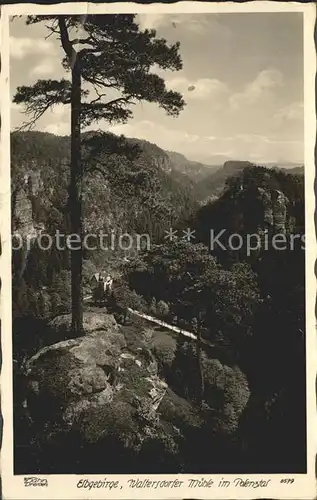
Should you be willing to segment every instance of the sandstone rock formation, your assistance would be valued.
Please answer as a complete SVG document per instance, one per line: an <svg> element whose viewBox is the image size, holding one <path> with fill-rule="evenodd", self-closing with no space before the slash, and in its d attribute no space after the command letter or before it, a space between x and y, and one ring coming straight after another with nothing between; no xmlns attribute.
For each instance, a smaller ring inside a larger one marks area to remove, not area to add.
<svg viewBox="0 0 317 500"><path fill-rule="evenodd" d="M285 233L287 229L287 218L288 216L287 209L289 202L286 196L279 190L273 190L271 191L267 189L259 188L258 189L263 205L264 217L264 226L273 230L277 233Z"/></svg>
<svg viewBox="0 0 317 500"><path fill-rule="evenodd" d="M120 467L127 461L130 467L141 463L152 470L159 466L159 461L153 460L153 456L159 455L166 467L171 463L180 468L178 452L186 445L188 435L195 440L195 433L199 433L204 419L193 403L176 394L167 384L162 373L158 371L158 363L153 354L153 330L141 323L138 330L119 327L112 316L97 312L85 312L84 317L85 335L79 338L69 338L70 316L66 315L55 318L50 326L58 331L58 336L67 339L43 348L26 362L25 369L27 392L23 406L29 417L33 434L32 440L47 458L49 466L41 457L43 471L50 467L51 472L75 470L70 466L68 470L67 461L78 457L78 471L92 468L92 472L97 473L96 466L102 471L103 463L96 464L96 449L105 453L114 455L105 459L106 469ZM247 402L248 394L239 399L237 412L237 398L235 393L245 382L240 372L235 378L235 372L217 362L217 371L209 367L213 374L206 385L211 396L209 403L212 407L213 385L217 391L224 391L224 431L234 418L235 424L230 431L235 428L236 422ZM51 458L56 451L58 458Z"/></svg>

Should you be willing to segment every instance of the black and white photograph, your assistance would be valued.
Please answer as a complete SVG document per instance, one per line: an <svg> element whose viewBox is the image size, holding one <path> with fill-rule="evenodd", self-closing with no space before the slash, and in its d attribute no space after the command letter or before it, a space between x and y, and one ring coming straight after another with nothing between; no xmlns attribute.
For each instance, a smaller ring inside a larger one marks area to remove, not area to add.
<svg viewBox="0 0 317 500"><path fill-rule="evenodd" d="M183 11L179 2L172 12L138 8L79 11L71 3L65 13L45 7L8 15L10 108L10 169L7 173L10 204L10 304L6 302L13 332L2 331L11 344L10 366L12 381L12 472L25 494L44 498L52 476L62 479L74 474L73 493L78 498L114 498L122 488L121 477L127 481L122 498L153 498L161 487L161 498L224 498L226 488L232 495L267 498L275 476L281 497L313 468L309 436L308 387L310 383L307 354L314 331L315 284L307 293L308 277L314 281L314 263L307 260L308 232L313 232L313 149L307 155L306 91L315 76L305 74L305 8L314 15L309 5L259 10L248 7ZM307 492L314 496L314 481L307 481ZM312 208L307 208L307 188Z"/></svg>

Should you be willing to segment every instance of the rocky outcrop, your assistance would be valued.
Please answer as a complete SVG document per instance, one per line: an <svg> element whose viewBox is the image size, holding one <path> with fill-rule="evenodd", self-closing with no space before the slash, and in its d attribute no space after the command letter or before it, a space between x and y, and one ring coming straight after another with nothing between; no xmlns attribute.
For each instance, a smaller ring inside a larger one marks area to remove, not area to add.
<svg viewBox="0 0 317 500"><path fill-rule="evenodd" d="M13 194L13 199L12 208L13 214L12 218L13 224L13 232L18 232L23 237L27 237L35 232L32 209L32 203L28 195L28 190L26 186L24 186L19 189Z"/></svg>
<svg viewBox="0 0 317 500"><path fill-rule="evenodd" d="M39 221L35 210L36 200L40 195L44 187L39 170L28 170L26 166L25 166L13 183L12 194L12 212L13 230L17 232L23 236L27 236L39 228L38 226L41 221ZM36 168L34 164L32 168Z"/></svg>
<svg viewBox="0 0 317 500"><path fill-rule="evenodd" d="M274 229L276 233L285 233L287 229L286 225L287 223L287 208L289 201L285 195L279 190L274 190L271 194L273 209L273 219Z"/></svg>
<svg viewBox="0 0 317 500"><path fill-rule="evenodd" d="M265 228L269 228L278 233L285 233L287 229L287 209L289 201L285 195L279 190L271 190L260 188L258 188L258 191L263 204L264 219L263 222Z"/></svg>
<svg viewBox="0 0 317 500"><path fill-rule="evenodd" d="M87 311L83 317L83 328L86 333L91 333L95 331L115 331L119 328L113 316L105 314L96 314L95 312ZM50 322L50 327L58 333L62 333L69 334L71 331L71 317L68 313L64 315L58 316Z"/></svg>
<svg viewBox="0 0 317 500"><path fill-rule="evenodd" d="M12 225L13 247L19 258L14 260L13 277L18 280L22 277L28 261L30 250L36 239L44 228L44 224L35 219L34 210L34 197L32 193L36 189L29 180L29 176L25 175L23 182L18 184L12 191Z"/></svg>
<svg viewBox="0 0 317 500"><path fill-rule="evenodd" d="M155 361L149 349L149 334L140 332L139 346L136 352L129 350L124 334L119 329L112 316L99 313L85 313L84 320L85 335L79 338L66 340L42 349L26 362L25 371L28 387L28 392L24 404L37 431L37 437L44 445L56 437L56 425L60 433L79 433L84 442L97 441L102 437L118 433L117 424L123 417L131 420L126 422L126 438L136 433L138 445L148 438L146 432L155 435L158 423L156 414L167 389L167 384L159 377ZM70 329L70 317L66 315L54 319L50 325L61 333ZM143 426L149 427L145 433Z"/></svg>
<svg viewBox="0 0 317 500"><path fill-rule="evenodd" d="M118 327L111 315L89 312L84 314L85 335L79 338L65 340L41 349L25 363L25 373L27 391L23 406L31 423L32 441L47 456L50 464L54 463L55 471L68 471L67 460L78 459L85 471L97 473L96 467L103 467L96 463L96 445L102 454L106 453L105 460L108 468L117 467L119 471L126 459L131 469L140 459L145 467L159 468L159 462L154 457L158 456L164 460L164 467L175 466L179 451L187 446L187 436L195 440L195 433L200 431L209 410L204 417L192 402L177 394L168 386L153 354L153 330L139 322L133 327ZM214 397L212 386L225 393L225 422L241 414L248 397L235 396L241 381L233 372L217 364L218 373L212 368L212 375L208 379L206 396ZM66 336L70 328L70 317L66 315L54 319L50 326ZM57 449L59 458L52 457ZM222 432L229 424L222 425ZM74 471L74 466L68 469ZM42 456L41 463L45 463Z"/></svg>

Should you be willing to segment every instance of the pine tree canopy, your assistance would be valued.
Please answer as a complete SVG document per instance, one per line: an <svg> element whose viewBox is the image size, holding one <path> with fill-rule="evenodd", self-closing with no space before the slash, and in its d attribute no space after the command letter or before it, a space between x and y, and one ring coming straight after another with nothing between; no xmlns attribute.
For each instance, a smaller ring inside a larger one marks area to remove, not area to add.
<svg viewBox="0 0 317 500"><path fill-rule="evenodd" d="M38 80L33 86L18 86L14 99L14 103L23 104L29 119L25 126L31 127L48 109L60 104L69 104L71 99L71 71L75 65L79 66L82 81L80 117L83 128L104 119L109 123L124 123L133 116L131 106L140 101L155 103L171 116L177 116L185 104L181 95L177 92L168 89L163 78L154 71L158 69L177 71L182 70L182 63L179 52L179 42L169 45L165 39L156 37L156 30L141 30L134 15L126 14L110 15L66 16L28 16L27 24L45 22L50 36L55 35L60 41L65 54L62 64L69 74L69 80L65 78L60 80L46 79Z"/></svg>

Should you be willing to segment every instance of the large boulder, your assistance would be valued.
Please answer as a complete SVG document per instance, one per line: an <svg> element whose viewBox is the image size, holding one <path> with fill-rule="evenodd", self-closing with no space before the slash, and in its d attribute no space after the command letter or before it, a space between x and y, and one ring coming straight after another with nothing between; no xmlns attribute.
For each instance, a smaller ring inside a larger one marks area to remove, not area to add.
<svg viewBox="0 0 317 500"><path fill-rule="evenodd" d="M164 386L164 382L157 379L157 372L155 361L142 339L147 338L140 331L138 351L134 352L129 350L124 335L111 315L89 312L84 315L84 328L87 333L79 338L65 340L43 348L27 361L25 368L31 398L47 399L51 407L53 399L56 404L56 410L61 418L70 404L81 410L83 398L95 405L97 401L107 402L112 400L114 393L124 390L136 394L141 391L142 396L155 399L154 393L158 391L158 387ZM70 328L70 317L66 315L55 318L50 324L51 328L62 329L66 331ZM138 380L138 387L134 388L129 386ZM52 418L57 418L56 413Z"/></svg>
<svg viewBox="0 0 317 500"><path fill-rule="evenodd" d="M103 314L98 313L89 311L84 313L83 318L83 328L86 333L90 333L99 330L117 330L118 327L113 315ZM51 321L49 325L56 333L62 333L70 335L71 333L71 314L66 314L64 315L58 316Z"/></svg>
<svg viewBox="0 0 317 500"><path fill-rule="evenodd" d="M150 452L177 456L175 440L180 434L170 425L161 423L159 417L159 408L167 390L167 383L159 376L157 363L150 350L153 332L139 326L134 333L137 340L133 341L132 332L118 327L111 316L91 312L83 318L87 333L79 338L65 340L41 349L25 364L25 372L28 390L24 405L32 422L35 442L46 456L53 457L55 448L59 459L50 459L50 464L55 463L54 471L67 470L67 463L76 456L82 467L92 467L92 472L96 472L95 451L97 446L99 451L113 447L113 456L107 455L108 467L119 467L119 461L129 458L129 453L136 455ZM64 316L55 319L51 324L66 331L69 326L69 318ZM86 449L86 456L81 455L82 449ZM156 444L153 449L149 442Z"/></svg>
<svg viewBox="0 0 317 500"><path fill-rule="evenodd" d="M160 356L156 359L157 348L168 345L171 356L174 344L162 337L159 343L155 342L155 334L153 329L139 322L118 328L111 316L98 312L90 311L84 322L87 333L79 338L65 340L41 349L25 363L27 391L24 407L31 422L31 440L34 444L32 453L38 454L39 473L146 473L183 471L186 466L194 467L202 442L207 449L216 449L215 431L228 435L235 430L240 415L246 405L249 394L245 379L238 368L227 366L203 356L203 366L205 374L205 407L200 409L188 394L184 394L170 376L165 379L166 366L169 374L177 367L172 363L162 363ZM55 319L53 323L58 328L69 327L69 318L64 316ZM184 365L181 370L185 377L181 382L182 389L187 385L187 376L192 376L193 372L186 374Z"/></svg>

